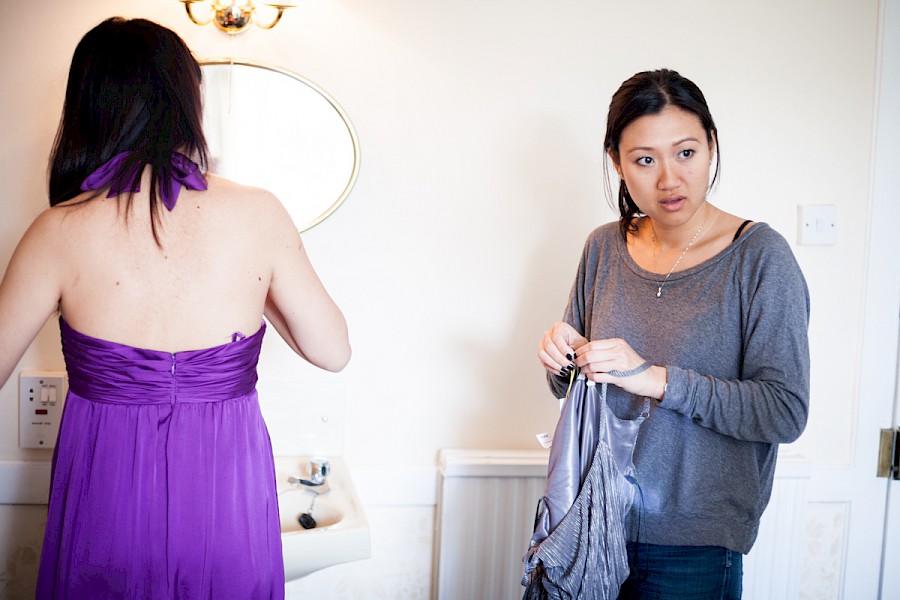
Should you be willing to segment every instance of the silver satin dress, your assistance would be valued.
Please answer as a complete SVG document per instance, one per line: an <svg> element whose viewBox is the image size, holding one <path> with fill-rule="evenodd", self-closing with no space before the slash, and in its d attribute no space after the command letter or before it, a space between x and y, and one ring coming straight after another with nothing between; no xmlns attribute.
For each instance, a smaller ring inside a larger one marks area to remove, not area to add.
<svg viewBox="0 0 900 600"><path fill-rule="evenodd" d="M558 421L551 448L545 493L538 503L534 533L525 556L522 585L526 587L524 600L604 600L617 598L620 586L629 575L624 521L633 501L635 489L632 457L640 425L649 415L649 399L645 403L640 416L632 420L619 419L609 410L606 400L606 383L599 386L579 375L572 385Z"/></svg>

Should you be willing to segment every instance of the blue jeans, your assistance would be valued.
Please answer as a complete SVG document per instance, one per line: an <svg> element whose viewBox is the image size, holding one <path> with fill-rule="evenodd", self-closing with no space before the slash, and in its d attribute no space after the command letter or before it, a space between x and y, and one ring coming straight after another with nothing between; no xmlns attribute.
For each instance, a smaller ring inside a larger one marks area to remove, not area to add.
<svg viewBox="0 0 900 600"><path fill-rule="evenodd" d="M619 592L619 600L740 600L742 591L742 554L720 547L667 546L628 542L627 549L631 573Z"/></svg>

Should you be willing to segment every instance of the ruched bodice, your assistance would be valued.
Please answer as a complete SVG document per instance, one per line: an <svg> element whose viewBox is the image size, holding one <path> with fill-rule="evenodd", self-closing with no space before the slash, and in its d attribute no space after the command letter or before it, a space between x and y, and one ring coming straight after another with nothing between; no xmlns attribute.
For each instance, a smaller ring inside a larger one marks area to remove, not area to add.
<svg viewBox="0 0 900 600"><path fill-rule="evenodd" d="M235 398L253 392L257 380L257 365L265 328L264 323L255 334L237 341L210 348L172 353L138 348L88 336L75 330L60 317L61 340L69 378L69 388L83 398L94 402L152 404L187 402L213 402Z"/></svg>
<svg viewBox="0 0 900 600"><path fill-rule="evenodd" d="M257 364L266 325L251 336L211 348L171 353L133 347L80 334L60 318L61 339L69 377L69 387L55 450L46 530L36 595L37 599L118 598L158 600L181 599L284 599L284 578L272 449L255 390Z"/></svg>

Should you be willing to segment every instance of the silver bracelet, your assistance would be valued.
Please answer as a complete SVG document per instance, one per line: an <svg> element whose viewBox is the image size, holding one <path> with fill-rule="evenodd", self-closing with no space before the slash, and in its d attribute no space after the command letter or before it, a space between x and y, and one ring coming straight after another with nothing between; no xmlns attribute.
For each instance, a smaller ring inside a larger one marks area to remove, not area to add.
<svg viewBox="0 0 900 600"><path fill-rule="evenodd" d="M608 374L617 377L628 377L636 375L646 370L652 366L649 361L646 361L639 366L633 369L625 371L616 370L612 370L608 372Z"/></svg>

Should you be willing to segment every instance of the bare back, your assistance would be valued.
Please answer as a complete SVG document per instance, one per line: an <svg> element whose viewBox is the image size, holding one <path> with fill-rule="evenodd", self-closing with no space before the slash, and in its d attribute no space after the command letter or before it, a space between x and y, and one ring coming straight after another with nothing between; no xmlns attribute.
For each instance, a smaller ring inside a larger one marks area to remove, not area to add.
<svg viewBox="0 0 900 600"><path fill-rule="evenodd" d="M0 350L0 384L4 381L57 305L67 323L82 334L135 347L172 352L212 347L229 342L236 331L248 336L259 329L264 315L293 350L310 362L327 370L341 370L351 355L345 320L309 263L298 232L280 202L267 191L242 186L210 174L206 192L182 189L172 212L160 207L159 246L152 236L148 204L149 168L129 211L124 198L105 198L105 194L82 203L84 195L45 211L33 223L15 251L0 287L0 331L7 343Z"/></svg>
<svg viewBox="0 0 900 600"><path fill-rule="evenodd" d="M61 313L72 327L88 335L140 347L171 351L202 348L225 343L236 330L248 335L259 329L273 270L272 235L265 236L278 208L277 201L261 190L242 187L217 177L209 177L208 191L182 190L173 211L160 210L161 224L158 228L159 247L151 232L147 190L149 182L146 177L126 217L124 199L100 197L85 203L54 209L66 212L59 220L60 255L66 274L61 282Z"/></svg>

